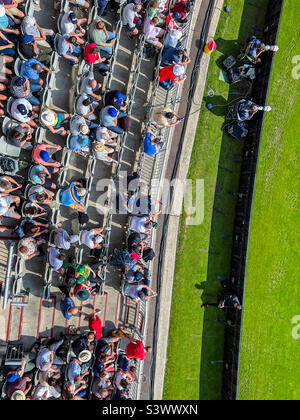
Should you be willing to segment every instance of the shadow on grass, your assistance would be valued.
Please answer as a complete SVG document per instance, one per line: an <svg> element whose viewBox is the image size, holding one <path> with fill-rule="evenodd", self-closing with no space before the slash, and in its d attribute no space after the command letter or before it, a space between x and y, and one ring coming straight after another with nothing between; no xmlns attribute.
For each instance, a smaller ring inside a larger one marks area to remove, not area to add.
<svg viewBox="0 0 300 420"><path fill-rule="evenodd" d="M242 153L243 142L232 139L223 132L216 187L212 217L207 274L207 279L202 296L203 302L216 302L218 293L222 290L222 280L229 276L230 271L232 240L231 236L233 232L236 200L232 194L238 190L240 168L240 164L236 157ZM200 369L200 392L199 399L221 399L222 379L222 363L224 348L224 314L218 309L210 307L205 310L203 325L202 350ZM269 1L265 0L262 2L245 2L241 20L239 35L237 40L231 40L217 39L218 50L225 55L218 60L217 66L229 55L236 57L249 36L259 32L259 28L255 29L254 25L264 24L264 9ZM228 103L237 99L237 89L240 90L242 86L234 85L229 88ZM211 110L219 115L226 115L226 107L216 107ZM223 104L224 98L215 97L216 104ZM214 105L214 98L205 98ZM219 388L215 389L218 382Z"/></svg>

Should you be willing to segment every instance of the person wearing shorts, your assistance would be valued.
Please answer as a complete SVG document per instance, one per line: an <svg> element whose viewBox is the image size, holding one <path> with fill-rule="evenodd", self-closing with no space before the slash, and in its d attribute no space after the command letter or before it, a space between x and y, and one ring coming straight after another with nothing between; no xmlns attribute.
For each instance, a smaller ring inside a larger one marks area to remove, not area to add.
<svg viewBox="0 0 300 420"><path fill-rule="evenodd" d="M15 210L15 206L18 206L20 203L20 198L17 196L10 195L0 194L0 216L8 217L17 219L21 219L21 215L16 212Z"/></svg>
<svg viewBox="0 0 300 420"><path fill-rule="evenodd" d="M58 172L60 170L57 168L51 167L47 168L47 167L40 164L41 165L36 165L31 168L29 172L29 180L34 183L37 184L43 185L45 188L56 189L56 184L53 183L51 179L51 175Z"/></svg>
<svg viewBox="0 0 300 420"><path fill-rule="evenodd" d="M57 152L61 150L61 146L55 145L54 145L43 144L36 146L33 151L33 160L38 164L50 167L50 166L59 168L61 165L61 163L54 160L52 156Z"/></svg>
<svg viewBox="0 0 300 420"><path fill-rule="evenodd" d="M70 114L66 113L55 112L55 111L48 109L45 110L41 112L41 120L44 125L53 133L55 134L59 134L65 136L67 135L67 131L62 127L61 126L64 122L70 118Z"/></svg>

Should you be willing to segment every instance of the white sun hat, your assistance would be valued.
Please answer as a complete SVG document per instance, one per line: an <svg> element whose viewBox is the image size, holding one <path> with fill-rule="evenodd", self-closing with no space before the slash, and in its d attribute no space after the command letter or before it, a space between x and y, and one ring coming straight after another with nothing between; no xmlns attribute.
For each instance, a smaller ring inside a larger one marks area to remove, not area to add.
<svg viewBox="0 0 300 420"><path fill-rule="evenodd" d="M78 357L78 358L80 362L85 363L89 362L92 356L90 352L91 351L86 350L82 350L84 351L81 351Z"/></svg>
<svg viewBox="0 0 300 420"><path fill-rule="evenodd" d="M41 118L42 122L46 125L54 125L56 120L55 115L52 110L44 110L41 114Z"/></svg>
<svg viewBox="0 0 300 420"><path fill-rule="evenodd" d="M184 75L185 74L185 70L184 66L180 65L175 65L173 69L173 72L175 76L179 77Z"/></svg>

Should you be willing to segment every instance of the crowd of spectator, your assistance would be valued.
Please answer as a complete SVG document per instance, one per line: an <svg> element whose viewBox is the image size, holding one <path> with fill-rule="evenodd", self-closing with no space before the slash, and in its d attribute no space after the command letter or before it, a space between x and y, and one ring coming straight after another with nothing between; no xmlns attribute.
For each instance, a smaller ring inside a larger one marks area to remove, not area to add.
<svg viewBox="0 0 300 420"><path fill-rule="evenodd" d="M117 20L122 8L121 19L130 41L144 34L147 48L157 54L162 50L160 86L166 90L184 82L186 67L191 60L182 46L182 32L190 7L190 1L174 0L172 8L168 0L155 0L150 3L141 0L129 1L124 0L98 1L98 13L89 26L87 17L79 17L77 5L88 15L92 4L83 0L70 0L68 11L62 11L57 20L58 32L40 27L33 16L25 16L23 1L0 1L0 63L1 67L0 88L0 115L2 119L2 133L8 145L18 150L17 157L28 150L33 159L27 170L28 182L20 181L15 165L18 160L8 156L1 163L0 194L0 217L16 220L14 233L17 237L17 255L20 260L45 259L53 271L58 272L61 292L60 309L66 321L78 315L79 310L72 297L84 302L103 291L104 280L101 275L102 262L99 257L105 241L105 231L102 225L89 229L80 224L80 230L75 233L54 225L52 218L54 202L69 207L78 212L79 219L87 212L87 179L79 179L62 188L57 181L66 168L63 158L66 149L84 156L91 156L108 164L118 163L117 147L122 134L131 129L131 119L127 112L127 93L114 90L103 92L99 76L104 77L111 71L110 62L114 49L115 33L108 31L101 17L106 15L108 6L115 14ZM8 370L5 386L6 397L13 400L32 399L128 399L130 386L136 379L136 361L145 359L151 348L121 330L113 331L110 337L102 337L102 325L98 310L86 315L90 332L73 340L62 334L59 340L37 341L29 352L24 354L20 368ZM127 190L118 196L117 210L130 216L129 232L125 249L115 251L109 258L109 265L122 273L121 290L125 297L137 303L146 302L157 294L150 286L151 273L147 264L156 256L149 244L151 232L158 226L154 219L162 212L162 203L151 199L150 195L142 192L138 174L134 172L128 178ZM52 54L57 54L72 66L84 63L75 101L74 113L58 112L45 104L44 93L55 70L52 66ZM182 122L183 118L170 108L159 108L152 115L153 128L146 131L144 142L144 153L150 156L160 152L164 146L159 134L160 129L174 127ZM74 248L79 244L88 248L97 258L97 264L74 263ZM65 148L44 140L36 141L38 130L42 128L63 139ZM122 351L119 343L123 340L127 344Z"/></svg>

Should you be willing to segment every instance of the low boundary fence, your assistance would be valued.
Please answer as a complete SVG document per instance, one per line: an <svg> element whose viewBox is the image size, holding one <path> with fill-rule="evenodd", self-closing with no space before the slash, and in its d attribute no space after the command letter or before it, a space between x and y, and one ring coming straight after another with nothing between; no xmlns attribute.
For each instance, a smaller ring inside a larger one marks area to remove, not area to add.
<svg viewBox="0 0 300 420"><path fill-rule="evenodd" d="M244 304L246 285L246 280L247 264L253 200L255 192L255 187L264 122L264 113L254 119L248 134L245 140L243 154L240 176L238 196L236 205L231 262L231 269L229 281L229 286L230 290L237 294ZM243 310L227 314L227 322L225 328L225 335L223 369L223 378L222 395L224 400L234 400L238 398L239 380L239 372L240 356L243 321ZM262 56L261 72L260 75L255 81L254 88L252 94L254 102L266 106L270 85L274 58L274 54L268 53ZM277 43L282 13L284 5L284 0L270 0L266 14L265 29L262 36L266 44L273 45Z"/></svg>

